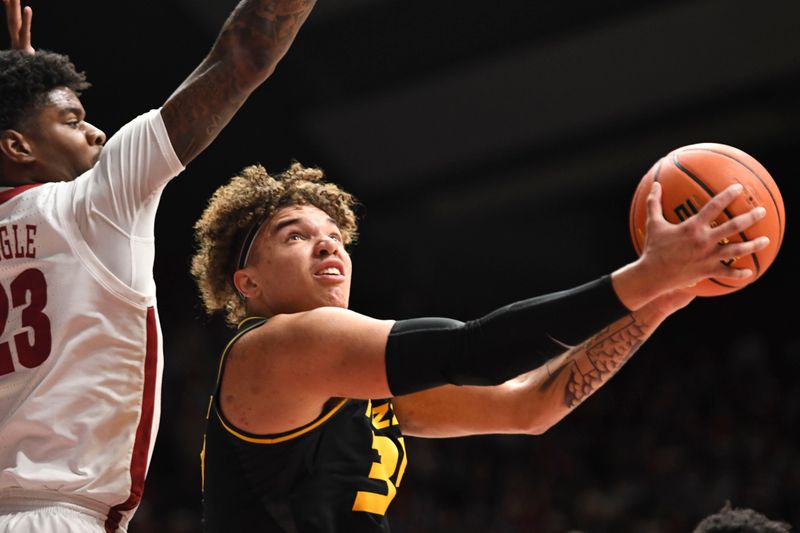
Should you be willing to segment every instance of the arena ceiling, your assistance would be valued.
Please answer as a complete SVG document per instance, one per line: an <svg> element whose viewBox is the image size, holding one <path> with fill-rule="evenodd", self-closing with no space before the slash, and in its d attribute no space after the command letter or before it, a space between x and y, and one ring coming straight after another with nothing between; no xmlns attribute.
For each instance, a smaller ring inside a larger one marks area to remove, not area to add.
<svg viewBox="0 0 800 533"><path fill-rule="evenodd" d="M796 119L795 84L800 72L800 4L792 0L743 1L559 2L504 1L501 5L476 1L321 1L289 56L303 86L304 102L294 102L298 127L329 166L333 165L361 191L377 194L445 182L481 181L490 171L494 182L507 183L514 198L526 182L539 191L543 181L563 191L592 181L627 180L631 177L615 170L620 160L629 159L631 169L642 168L667 148L701 140L723 140L755 149L784 139L791 112ZM212 36L228 12L230 2L182 1L187 18L193 18Z"/></svg>

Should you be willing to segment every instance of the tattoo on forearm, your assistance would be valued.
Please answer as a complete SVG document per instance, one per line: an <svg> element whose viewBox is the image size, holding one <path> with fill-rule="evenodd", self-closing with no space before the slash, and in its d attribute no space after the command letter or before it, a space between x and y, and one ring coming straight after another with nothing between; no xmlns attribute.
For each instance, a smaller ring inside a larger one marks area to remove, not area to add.
<svg viewBox="0 0 800 533"><path fill-rule="evenodd" d="M241 2L229 19L221 35L221 39L226 38L226 32L238 41L252 43L262 49L266 55L277 61L291 42L317 0L254 0Z"/></svg>
<svg viewBox="0 0 800 533"><path fill-rule="evenodd" d="M575 354L562 365L551 373L553 379L564 372L570 373L564 391L564 403L570 410L578 405L617 372L621 367L641 346L648 334L648 328L646 324L638 321L635 316L630 316L626 322L618 323L603 330L577 348Z"/></svg>
<svg viewBox="0 0 800 533"><path fill-rule="evenodd" d="M214 139L242 105L251 92L269 75L286 53L317 0L242 0L227 20L210 54L176 92L164 108L163 113L175 152L185 165L192 160Z"/></svg>

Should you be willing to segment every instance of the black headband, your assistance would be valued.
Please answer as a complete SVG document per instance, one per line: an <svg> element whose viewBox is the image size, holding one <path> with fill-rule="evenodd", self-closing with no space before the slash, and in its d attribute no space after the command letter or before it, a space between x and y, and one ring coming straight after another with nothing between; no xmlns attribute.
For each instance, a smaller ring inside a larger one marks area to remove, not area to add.
<svg viewBox="0 0 800 533"><path fill-rule="evenodd" d="M239 252L236 271L244 268L249 258L253 243L261 228L266 220L267 217L262 217L255 222L246 233L241 245Z"/></svg>

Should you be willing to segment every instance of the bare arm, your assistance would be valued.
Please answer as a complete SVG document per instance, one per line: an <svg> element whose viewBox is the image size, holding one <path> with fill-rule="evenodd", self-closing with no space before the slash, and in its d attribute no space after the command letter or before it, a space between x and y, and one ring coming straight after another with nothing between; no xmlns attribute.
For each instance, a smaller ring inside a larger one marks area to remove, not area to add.
<svg viewBox="0 0 800 533"><path fill-rule="evenodd" d="M252 92L272 74L278 63L286 53L317 0L242 0L228 18L207 57L169 98L163 106L162 115L173 147L181 162L186 165L207 147L227 124ZM12 49L35 53L31 40L32 9L28 6L21 8L21 0L3 0Z"/></svg>
<svg viewBox="0 0 800 533"><path fill-rule="evenodd" d="M531 372L496 387L463 387L447 386L399 397L393 400L395 411L406 435L432 438L504 433L541 434L561 420L610 379L637 351L669 314L686 305L692 297L682 293L666 295L606 328L585 342L571 349Z"/></svg>
<svg viewBox="0 0 800 533"><path fill-rule="evenodd" d="M345 309L325 307L307 312L273 317L264 325L244 335L235 345L228 357L219 398L225 415L240 428L258 434L277 433L293 429L317 417L323 404L332 397L362 398L383 398L391 395L387 382L384 355L387 337L394 322L373 319Z"/></svg>
<svg viewBox="0 0 800 533"><path fill-rule="evenodd" d="M228 18L209 54L204 60L165 103L162 113L173 147L181 162L186 165L208 146L230 120L251 93L272 74L277 64L286 53L314 5L316 0L242 0Z"/></svg>

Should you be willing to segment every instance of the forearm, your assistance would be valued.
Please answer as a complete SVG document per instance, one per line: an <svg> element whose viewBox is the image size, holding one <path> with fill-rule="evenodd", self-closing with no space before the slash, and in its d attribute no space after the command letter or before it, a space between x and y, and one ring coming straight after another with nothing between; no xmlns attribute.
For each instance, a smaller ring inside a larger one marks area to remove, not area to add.
<svg viewBox="0 0 800 533"><path fill-rule="evenodd" d="M541 434L558 422L611 378L663 321L668 316L689 303L691 296L679 292L661 298L642 309L617 321L590 338L532 371L494 387L463 387L445 386L394 398L395 411L406 435L431 438L503 433L522 434Z"/></svg>
<svg viewBox="0 0 800 533"><path fill-rule="evenodd" d="M314 5L316 0L242 0L225 23L209 54L164 104L162 113L174 150L185 166L208 146L256 88L270 76L291 45Z"/></svg>
<svg viewBox="0 0 800 533"><path fill-rule="evenodd" d="M515 389L513 403L519 413L526 413L526 420L520 422L528 433L541 434L566 416L596 391L610 380L652 334L668 315L656 305L651 305L622 318L584 342L550 361L540 369L511 384Z"/></svg>
<svg viewBox="0 0 800 533"><path fill-rule="evenodd" d="M387 375L392 392L398 396L445 384L468 385L496 385L536 368L573 345L578 344L629 312L620 302L611 286L608 278L604 277L591 283L569 290L517 302L497 310L482 318L465 323L452 320L432 318L398 321L389 336L386 352Z"/></svg>
<svg viewBox="0 0 800 533"><path fill-rule="evenodd" d="M232 74L236 76L242 86L256 87L269 76L286 53L315 4L317 0L243 0L238 4L225 23L207 58L198 70L202 71L205 64L226 63L230 65Z"/></svg>

